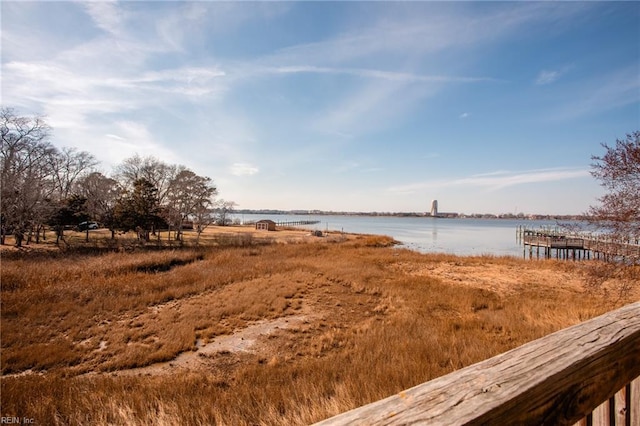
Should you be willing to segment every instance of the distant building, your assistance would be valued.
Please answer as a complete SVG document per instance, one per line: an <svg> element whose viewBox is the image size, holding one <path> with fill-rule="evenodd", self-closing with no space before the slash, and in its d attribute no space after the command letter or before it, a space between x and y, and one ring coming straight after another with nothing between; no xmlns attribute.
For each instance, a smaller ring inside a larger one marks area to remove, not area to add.
<svg viewBox="0 0 640 426"><path fill-rule="evenodd" d="M276 229L276 224L274 221L270 220L260 220L255 223L255 228L256 230L260 230L275 231Z"/></svg>
<svg viewBox="0 0 640 426"><path fill-rule="evenodd" d="M427 215L431 217L444 218L455 218L459 217L459 213L449 212L439 212L438 209L438 201L436 200L432 200L431 207L431 212Z"/></svg>

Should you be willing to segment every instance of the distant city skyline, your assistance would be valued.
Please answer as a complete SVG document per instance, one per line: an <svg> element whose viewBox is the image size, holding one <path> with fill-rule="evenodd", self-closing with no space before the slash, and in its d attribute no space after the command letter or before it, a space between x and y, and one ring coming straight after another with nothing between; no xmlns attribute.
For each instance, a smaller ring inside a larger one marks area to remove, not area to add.
<svg viewBox="0 0 640 426"><path fill-rule="evenodd" d="M13 107L22 115L44 115L53 129L52 142L59 147L75 147L97 156L104 174L132 155L153 156L171 164L181 164L213 179L223 199L235 201L240 209L406 212L430 212L431 200L439 200L440 211L468 213L582 214L604 193L590 173L591 156L604 154L602 143L612 144L640 127L640 2L106 2L1 2L2 107Z"/></svg>

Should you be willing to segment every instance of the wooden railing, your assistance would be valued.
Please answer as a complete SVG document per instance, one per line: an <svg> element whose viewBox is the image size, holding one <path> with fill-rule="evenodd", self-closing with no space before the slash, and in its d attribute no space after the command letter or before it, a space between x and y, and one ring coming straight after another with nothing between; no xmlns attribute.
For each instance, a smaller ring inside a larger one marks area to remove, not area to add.
<svg viewBox="0 0 640 426"><path fill-rule="evenodd" d="M320 221L318 220L299 220L297 221L282 221L276 222L277 227L278 226L298 226L311 225L320 223Z"/></svg>
<svg viewBox="0 0 640 426"><path fill-rule="evenodd" d="M549 335L489 359L417 386L385 399L352 410L321 422L316 425L397 425L418 424L441 425L479 424L496 425L549 425L596 424L601 417L609 424L640 426L640 302L638 302Z"/></svg>
<svg viewBox="0 0 640 426"><path fill-rule="evenodd" d="M631 258L636 259L640 258L640 242L636 240L623 241L611 239L610 236L575 233L547 229L535 230L519 227L517 230L517 240L522 243L525 249L528 245L531 250L534 247L547 249L546 253L546 257L551 257L551 249L557 250L556 254L559 256L561 250L580 250L593 253L599 258L601 254L606 259L610 257L615 258Z"/></svg>

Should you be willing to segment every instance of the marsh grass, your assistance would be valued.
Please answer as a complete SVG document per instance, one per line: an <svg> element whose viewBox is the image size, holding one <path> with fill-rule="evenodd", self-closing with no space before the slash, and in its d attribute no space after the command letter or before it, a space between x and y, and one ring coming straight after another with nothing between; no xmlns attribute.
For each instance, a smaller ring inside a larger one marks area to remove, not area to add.
<svg viewBox="0 0 640 426"><path fill-rule="evenodd" d="M4 375L32 371L37 373L1 378L2 416L30 416L42 424L78 425L209 424L241 425L266 424L307 424L381 398L484 359L626 303L625 299L613 303L565 283L583 280L585 265L556 262L531 262L487 256L463 258L446 255L428 255L387 247L393 243L389 238L366 236L332 244L256 244L242 240L208 248L50 257L2 259L2 371ZM211 355L207 370L153 376L112 376L110 372L171 360L184 351L193 351L198 340L205 343L219 335L231 333L255 321L293 315L308 314L308 321L269 337L257 353L241 354L225 352ZM481 270L510 290L500 291L452 278L455 272ZM436 273L445 265L447 273Z"/></svg>

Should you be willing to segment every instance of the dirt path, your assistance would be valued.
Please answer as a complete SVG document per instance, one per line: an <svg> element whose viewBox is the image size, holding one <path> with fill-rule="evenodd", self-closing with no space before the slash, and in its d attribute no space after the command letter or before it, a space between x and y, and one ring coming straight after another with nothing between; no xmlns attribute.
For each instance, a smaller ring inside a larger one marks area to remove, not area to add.
<svg viewBox="0 0 640 426"><path fill-rule="evenodd" d="M153 364L146 367L119 370L112 374L117 376L136 375L158 375L173 374L181 370L188 370L195 371L210 368L213 358L219 355L250 353L259 353L261 343L270 336L279 331L299 326L311 319L312 315L303 314L299 315L283 317L271 320L263 320L255 322L245 328L240 329L231 334L217 337L208 343L203 345L199 340L196 345L198 350L181 353L172 361Z"/></svg>

